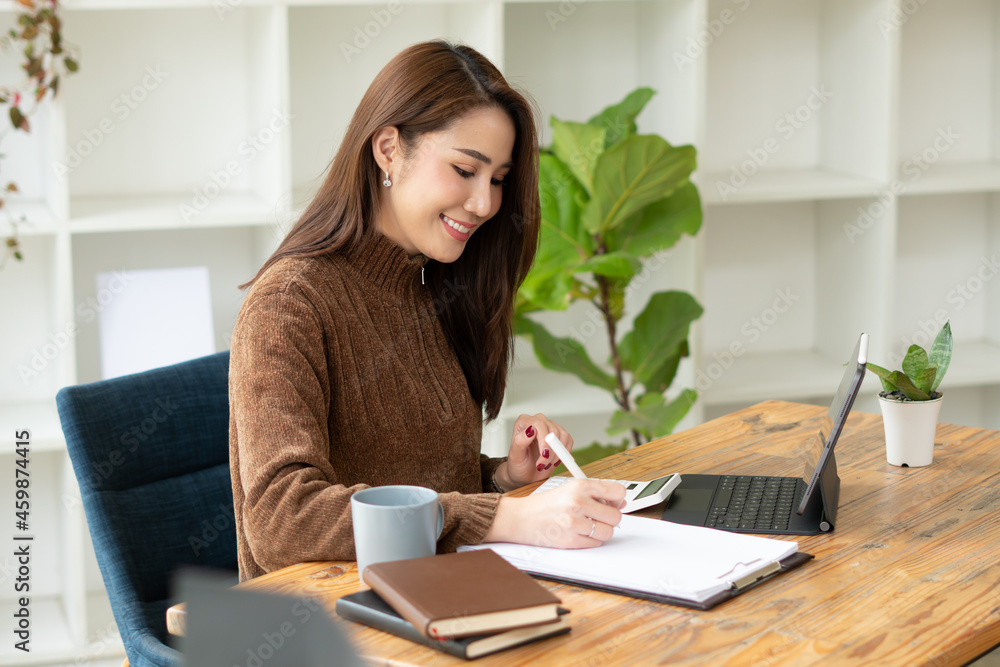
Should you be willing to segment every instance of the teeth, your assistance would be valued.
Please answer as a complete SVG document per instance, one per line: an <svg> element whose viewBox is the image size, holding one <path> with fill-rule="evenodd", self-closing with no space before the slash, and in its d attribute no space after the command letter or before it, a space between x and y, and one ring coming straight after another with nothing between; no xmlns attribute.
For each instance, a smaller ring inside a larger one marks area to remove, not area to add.
<svg viewBox="0 0 1000 667"><path fill-rule="evenodd" d="M443 215L442 217L447 224L454 229L466 234L470 232L470 229L459 224L454 221L448 217Z"/></svg>

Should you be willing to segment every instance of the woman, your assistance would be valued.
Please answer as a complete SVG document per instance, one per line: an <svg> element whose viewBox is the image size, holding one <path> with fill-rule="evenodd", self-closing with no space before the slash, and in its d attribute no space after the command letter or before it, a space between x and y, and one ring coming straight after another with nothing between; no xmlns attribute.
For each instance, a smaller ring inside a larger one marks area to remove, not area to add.
<svg viewBox="0 0 1000 667"><path fill-rule="evenodd" d="M490 62L471 48L430 41L405 49L378 74L360 103L319 192L290 233L252 281L233 333L230 372L230 445L241 580L301 561L354 558L350 496L367 485L412 484L437 489L446 515L439 551L482 541L509 541L572 548L595 546L611 537L625 493L621 484L587 480L528 498L501 498L500 493L548 477L557 461L543 441L550 431L572 447L567 432L541 414L517 418L507 459L491 459L479 453L484 409L490 420L499 414L512 352L511 323L515 293L534 257L539 225L536 134L531 108Z"/></svg>

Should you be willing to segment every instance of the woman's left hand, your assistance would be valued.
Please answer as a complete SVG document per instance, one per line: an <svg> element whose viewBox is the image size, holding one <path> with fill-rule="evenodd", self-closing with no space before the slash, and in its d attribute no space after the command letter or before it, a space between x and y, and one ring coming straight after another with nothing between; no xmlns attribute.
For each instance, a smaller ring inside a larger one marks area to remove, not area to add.
<svg viewBox="0 0 1000 667"><path fill-rule="evenodd" d="M559 462L558 456L544 440L549 433L554 433L568 450L572 450L573 440L566 430L540 413L532 416L522 414L515 422L507 462L497 469L496 478L501 487L508 491L531 483L547 479Z"/></svg>

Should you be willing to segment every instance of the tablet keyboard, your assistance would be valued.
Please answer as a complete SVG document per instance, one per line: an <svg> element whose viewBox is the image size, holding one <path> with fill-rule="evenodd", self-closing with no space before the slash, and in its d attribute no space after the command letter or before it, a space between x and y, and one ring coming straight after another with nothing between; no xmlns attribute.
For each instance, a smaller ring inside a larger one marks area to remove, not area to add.
<svg viewBox="0 0 1000 667"><path fill-rule="evenodd" d="M800 479L787 477L737 476L723 476L720 480L713 504L706 525L710 527L746 530L754 529L769 530L787 530L792 512L796 511L806 486Z"/></svg>

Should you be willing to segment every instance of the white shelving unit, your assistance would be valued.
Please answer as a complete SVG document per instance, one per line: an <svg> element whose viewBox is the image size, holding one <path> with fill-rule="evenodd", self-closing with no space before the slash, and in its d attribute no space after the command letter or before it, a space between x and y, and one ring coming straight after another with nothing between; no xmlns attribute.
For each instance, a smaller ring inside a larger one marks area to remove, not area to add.
<svg viewBox="0 0 1000 667"><path fill-rule="evenodd" d="M3 145L5 175L16 179L23 193L9 204L31 222L20 230L25 259L0 272L0 312L5 313L0 360L0 426L5 434L25 427L33 431L33 525L41 559L33 563L34 652L28 657L0 645L0 665L77 664L121 655L55 411L54 395L61 386L99 379L96 273L198 265L209 266L217 350L225 349L242 296L235 286L252 276L314 191L368 82L391 56L413 42L440 36L469 43L486 54L537 101L547 143L549 115L581 121L641 85L659 91L639 120L640 130L699 148L698 182L706 211L702 233L648 264L626 304L634 315L653 291L682 288L695 294L706 311L691 333L692 357L683 363L675 386L697 387L701 396L684 427L769 397L828 403L843 361L859 331L872 335L872 359L890 364L912 342L950 318L957 344L941 420L1000 428L1000 267L1000 0L568 0L469 0L393 2L386 0L65 0L65 37L81 48L81 73L63 82L61 97L32 118L32 134L11 134ZM613 406L607 394L541 368L522 341L502 417L485 430L484 451L502 455L517 414L543 412L568 426L579 444L599 439ZM579 338L597 359L606 357L605 332L580 307L540 316L555 332ZM10 557L0 557L0 617L14 607ZM872 381L857 407L877 412ZM0 62L3 80L17 79L16 62ZM0 3L0 24L10 25L16 10ZM13 495L3 484L0 501L7 508Z"/></svg>

